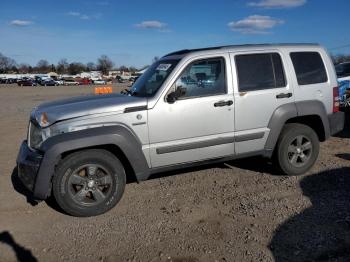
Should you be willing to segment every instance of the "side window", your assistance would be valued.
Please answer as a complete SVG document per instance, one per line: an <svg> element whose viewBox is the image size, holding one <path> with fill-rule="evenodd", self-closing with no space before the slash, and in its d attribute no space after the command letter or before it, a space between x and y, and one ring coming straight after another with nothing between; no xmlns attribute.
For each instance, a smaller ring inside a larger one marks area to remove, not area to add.
<svg viewBox="0 0 350 262"><path fill-rule="evenodd" d="M284 71L283 66L280 55L277 53L265 53L263 54L255 54L239 55L235 56L235 60L237 71L238 81L238 85L239 91L243 92L276 88L285 87L286 83Z"/></svg>
<svg viewBox="0 0 350 262"><path fill-rule="evenodd" d="M209 96L212 95L222 94L226 93L226 83L225 62L224 58L213 58L211 59L199 60L189 65L182 73L176 82L176 89L181 88L181 96L179 99L191 97Z"/></svg>
<svg viewBox="0 0 350 262"><path fill-rule="evenodd" d="M290 54L296 74L299 85L307 85L312 84L323 83L328 81L328 79L324 64L320 55L318 52L294 52Z"/></svg>

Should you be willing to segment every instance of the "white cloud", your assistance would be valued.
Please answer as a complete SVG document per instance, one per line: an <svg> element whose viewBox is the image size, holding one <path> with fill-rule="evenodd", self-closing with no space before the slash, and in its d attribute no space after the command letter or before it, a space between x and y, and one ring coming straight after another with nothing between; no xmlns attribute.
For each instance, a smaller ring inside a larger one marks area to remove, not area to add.
<svg viewBox="0 0 350 262"><path fill-rule="evenodd" d="M155 29L164 30L167 26L167 24L161 22L156 20L151 20L149 21L144 21L138 24L136 24L136 27L140 28L149 29Z"/></svg>
<svg viewBox="0 0 350 262"><path fill-rule="evenodd" d="M73 11L71 11L67 13L67 15L79 18L80 19L84 20L97 19L101 18L102 14L101 13L97 13L92 15L83 14L79 12Z"/></svg>
<svg viewBox="0 0 350 262"><path fill-rule="evenodd" d="M276 19L269 16L253 15L251 15L241 20L235 21L228 23L229 28L233 31L236 31L245 34L264 34L271 33L267 30L276 26L277 25L283 24L285 22L282 20Z"/></svg>
<svg viewBox="0 0 350 262"><path fill-rule="evenodd" d="M257 2L249 2L248 5L249 6L264 8L271 9L275 8L276 9L280 9L297 7L301 6L305 4L306 4L307 0L261 0Z"/></svg>
<svg viewBox="0 0 350 262"><path fill-rule="evenodd" d="M33 24L33 22L28 20L12 20L10 23L10 25L22 27L20 26L27 26Z"/></svg>
<svg viewBox="0 0 350 262"><path fill-rule="evenodd" d="M75 12L71 11L67 13L67 14L71 16L75 16L79 17L81 14L79 12Z"/></svg>
<svg viewBox="0 0 350 262"><path fill-rule="evenodd" d="M91 18L87 15L82 15L81 14L80 19L84 20L88 20Z"/></svg>

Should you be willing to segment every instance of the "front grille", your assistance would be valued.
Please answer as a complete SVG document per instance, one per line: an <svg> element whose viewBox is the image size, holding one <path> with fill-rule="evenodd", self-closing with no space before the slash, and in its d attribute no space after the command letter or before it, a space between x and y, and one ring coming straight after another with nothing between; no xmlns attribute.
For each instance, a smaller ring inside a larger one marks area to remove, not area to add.
<svg viewBox="0 0 350 262"><path fill-rule="evenodd" d="M28 146L31 148L36 148L42 141L41 129L33 123L31 122L29 123L28 134Z"/></svg>

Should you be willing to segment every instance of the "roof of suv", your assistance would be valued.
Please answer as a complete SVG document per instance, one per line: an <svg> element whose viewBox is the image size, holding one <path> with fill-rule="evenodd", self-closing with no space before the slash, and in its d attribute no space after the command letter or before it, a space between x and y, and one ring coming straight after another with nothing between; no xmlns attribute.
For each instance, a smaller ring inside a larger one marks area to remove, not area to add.
<svg viewBox="0 0 350 262"><path fill-rule="evenodd" d="M162 57L167 57L177 55L185 55L190 53L202 51L219 50L242 49L240 48L250 48L277 47L319 47L319 44L315 43L285 43L281 44L254 44L234 45L220 46L204 48L192 49L186 49L173 52L169 53Z"/></svg>

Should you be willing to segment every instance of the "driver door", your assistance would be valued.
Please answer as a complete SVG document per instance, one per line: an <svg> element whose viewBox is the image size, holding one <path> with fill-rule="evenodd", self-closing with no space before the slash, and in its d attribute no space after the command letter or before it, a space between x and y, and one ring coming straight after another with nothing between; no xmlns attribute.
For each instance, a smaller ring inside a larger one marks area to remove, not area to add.
<svg viewBox="0 0 350 262"><path fill-rule="evenodd" d="M234 154L234 108L232 82L231 76L226 74L231 71L228 54L223 54L218 56L210 57L197 58L187 63L183 70L176 79L168 93L169 94L173 90L181 90L174 101L167 102L166 95L160 99L154 107L148 111L148 116L150 147L150 157L152 167L161 167L178 164L218 158Z"/></svg>

